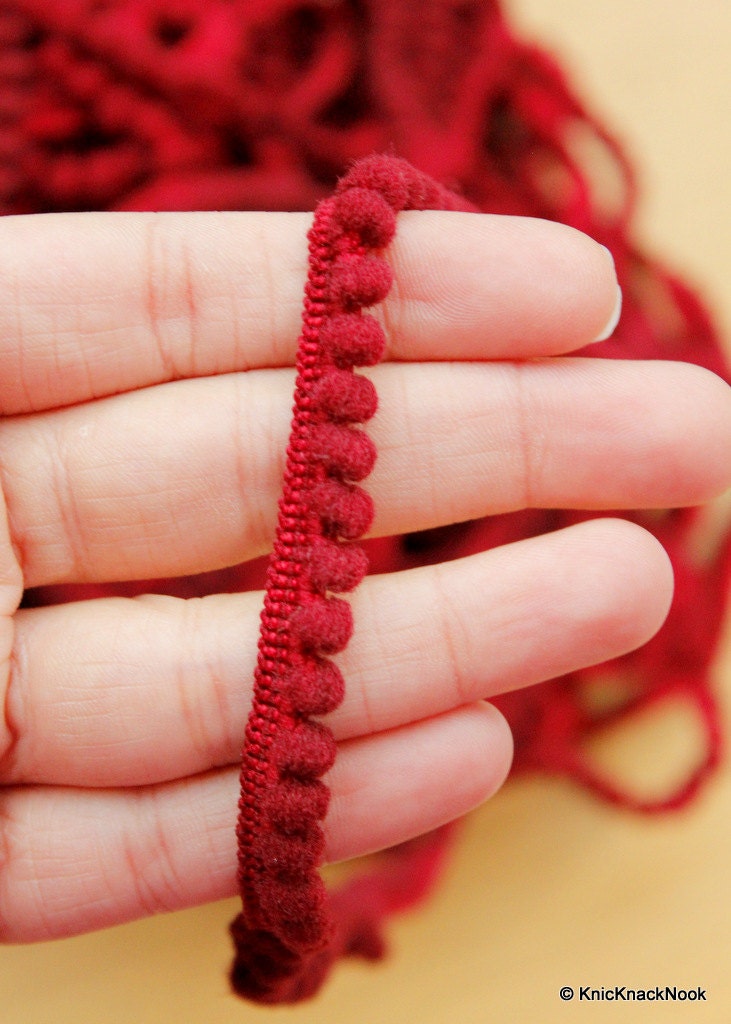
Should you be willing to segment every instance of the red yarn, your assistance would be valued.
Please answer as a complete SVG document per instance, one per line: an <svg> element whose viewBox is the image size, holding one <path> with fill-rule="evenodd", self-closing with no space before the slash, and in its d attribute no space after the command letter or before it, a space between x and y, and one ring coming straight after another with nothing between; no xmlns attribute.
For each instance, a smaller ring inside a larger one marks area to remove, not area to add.
<svg viewBox="0 0 731 1024"><path fill-rule="evenodd" d="M0 90L3 120L0 153L0 213L95 209L313 209L353 160L375 151L393 151L486 211L554 218L588 233L611 248L624 295L623 317L613 337L591 351L607 358L670 358L694 362L726 375L714 328L698 299L670 272L638 251L632 241L633 177L620 148L578 101L552 57L516 39L496 0L422 0L352 0L323 4L291 0L230 0L226 5L198 0L5 0L0 11ZM672 560L677 589L667 624L645 648L612 662L499 698L516 737L516 766L577 777L607 799L645 811L679 806L691 798L720 757L720 726L708 676L723 612L730 548L726 534L702 557L694 549L701 515L689 509L655 513L621 513L655 533ZM678 695L696 709L707 732L707 755L677 791L653 802L628 794L591 767L583 751L587 739L607 725ZM530 510L367 544L373 570L388 571L462 555L568 525L587 515L556 510ZM376 408L372 385L350 369L380 359L382 336L358 312L356 332L330 338L332 364L311 388L312 411L332 423L365 422ZM404 848L390 902L384 895L390 875L359 882L336 902L357 934L343 951L374 957L382 947L373 921L362 921L362 906L393 910L402 884L404 905L426 887L442 854L439 835ZM382 247L391 234L391 212L423 198L411 193L408 173L385 176L376 162L359 166L347 187L367 194L355 210L339 210L340 223L370 248ZM154 590L186 596L262 586L263 562L192 578L38 590L25 598L30 603ZM327 478L312 489L312 507L338 542L363 536L373 516L369 496L349 480ZM336 705L343 685L330 662L313 656L300 691L289 690L298 714L307 716ZM235 929L242 947L247 944L265 994L297 961L277 938ZM310 822L320 791L312 780L277 807ZM609 710L594 706L586 695L604 674L630 684ZM311 994L328 965L315 957L299 995ZM378 294L385 286L375 271L360 299ZM605 172L617 178L613 199L601 188ZM318 840L300 836L312 856ZM600 148L604 158L595 165L588 154ZM328 589L324 568L317 589Z"/></svg>

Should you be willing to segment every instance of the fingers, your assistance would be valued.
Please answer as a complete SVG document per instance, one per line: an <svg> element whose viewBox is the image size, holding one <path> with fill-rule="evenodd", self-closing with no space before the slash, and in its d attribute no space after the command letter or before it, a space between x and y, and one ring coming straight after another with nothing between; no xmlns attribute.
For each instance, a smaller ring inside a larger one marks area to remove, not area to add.
<svg viewBox="0 0 731 1024"><path fill-rule="evenodd" d="M339 659L347 684L344 704L327 719L339 741L391 731L514 688L528 685L623 654L653 636L666 615L673 587L667 556L652 536L624 520L597 520L445 564L365 579L353 598L355 635ZM169 598L99 600L19 613L13 674L5 701L8 730L0 756L3 782L111 787L149 785L235 763L239 759L251 695L261 595L244 593L187 601Z"/></svg>
<svg viewBox="0 0 731 1024"><path fill-rule="evenodd" d="M577 661L620 653L646 638L658 625L669 600L668 565L654 539L629 523L596 521L447 565L367 581L355 609L361 645L347 652L356 682L333 722L340 736L364 734L341 743L338 760L328 779L334 797L326 823L327 859L342 859L400 842L466 812L499 787L510 763L510 735L494 709L472 703L473 694L496 685L536 681L530 675L573 667ZM232 649L226 619L247 633L251 667L256 631L254 621L241 622L242 596L186 604L198 611L165 628L164 617L179 614L183 602L100 602L22 613L16 677L5 703L19 742L4 763L15 763L19 779L35 760L36 776L53 775L55 760L63 776L84 785L79 766L100 781L125 774L121 766L154 761L178 773L191 739L189 725L203 713L195 735L224 754L232 746L231 714L240 698L241 680L225 676ZM8 942L57 938L230 895L235 891L234 821L238 786L237 769L222 770L130 791L38 785L5 787L0 793L0 937ZM149 606L161 613L140 632L140 621L126 612ZM176 682L191 675L173 701L164 680L172 668ZM103 608L114 613L115 624L92 619ZM59 666L66 667L65 694L58 689ZM163 664L177 643L178 665ZM21 722L21 709L39 716L35 722ZM151 706L150 693L157 690L159 701Z"/></svg>
<svg viewBox="0 0 731 1024"><path fill-rule="evenodd" d="M95 213L8 217L0 220L0 409L4 415L67 405L183 377L205 376L253 368L293 365L307 265L306 235L310 214L244 213ZM557 354L579 348L597 337L610 319L618 293L612 259L604 248L571 228L547 221L476 214L430 212L401 214L397 236L387 252L396 270L396 285L381 311L389 329L389 358L402 360L483 359Z"/></svg>
<svg viewBox="0 0 731 1024"><path fill-rule="evenodd" d="M524 507L627 508L697 504L727 487L731 473L731 406L727 384L706 371L688 364L563 359L511 364L390 364L374 368L381 406L369 429L380 455L367 485L377 508L374 534L397 534ZM146 578L200 572L250 559L268 550L273 536L290 415L292 372L271 370L170 384L74 408L0 422L0 474L9 508L13 542L21 559L27 586L59 582Z"/></svg>
<svg viewBox="0 0 731 1024"><path fill-rule="evenodd" d="M0 941L38 941L93 930L157 912L174 910L233 895L236 891L235 819L238 789L237 770L226 770L189 780L136 791L85 791L44 787L0 791L0 829L3 870L0 874ZM494 708L478 705L377 737L345 743L328 780L333 793L332 810L325 821L327 861L347 858L405 841L467 812L497 789L506 775L511 755L510 734L502 718Z"/></svg>

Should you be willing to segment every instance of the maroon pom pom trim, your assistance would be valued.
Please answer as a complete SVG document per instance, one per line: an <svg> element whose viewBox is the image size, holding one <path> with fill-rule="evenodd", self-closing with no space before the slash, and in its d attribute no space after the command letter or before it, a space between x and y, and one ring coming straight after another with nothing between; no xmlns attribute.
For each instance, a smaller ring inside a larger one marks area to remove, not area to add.
<svg viewBox="0 0 731 1024"><path fill-rule="evenodd" d="M468 205L401 159L375 155L359 162L339 184L336 195L318 205L309 235L309 269L298 354L294 408L276 536L267 578L253 700L242 758L237 842L242 910L230 928L237 949L231 977L236 992L262 1003L295 1002L314 993L337 958L344 955L375 956L380 947L375 923L383 908L370 920L366 909L356 915L343 900L330 901L318 872L325 844L321 822L327 810L329 791L320 778L334 762L336 745L329 727L309 717L336 709L345 687L338 668L326 657L344 648L354 628L349 603L330 594L354 589L368 566L362 549L349 543L366 533L374 516L371 497L355 483L368 475L376 458L375 446L364 432L347 424L364 422L376 412L376 393L372 383L354 372L354 367L378 363L386 342L379 322L361 310L385 298L391 284L391 266L377 253L391 241L400 209L468 209Z"/></svg>

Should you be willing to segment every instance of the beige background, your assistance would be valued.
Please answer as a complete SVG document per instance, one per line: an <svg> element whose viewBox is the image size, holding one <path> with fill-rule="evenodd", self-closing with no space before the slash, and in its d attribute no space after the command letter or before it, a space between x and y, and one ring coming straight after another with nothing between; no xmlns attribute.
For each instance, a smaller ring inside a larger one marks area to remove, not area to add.
<svg viewBox="0 0 731 1024"><path fill-rule="evenodd" d="M0 951L0 1020L2 1024L204 1022L211 1024L258 1020L306 1022L457 1021L461 1024L592 1021L677 1021L731 1022L731 919L729 912L731 841L731 772L725 770L686 815L643 821L599 805L566 784L532 780L513 781L495 800L470 818L444 884L428 908L398 922L392 929L394 954L384 967L344 966L318 1002L297 1009L258 1010L228 996L225 975L229 954L226 926L235 903L220 904L59 943ZM699 284L718 312L727 336L731 327L731 234L728 119L731 90L731 3L717 0L512 0L512 8L524 31L554 45L585 95L623 137L640 169L644 195L638 231L648 244ZM654 780L692 754L693 729L681 728L679 712L619 735L604 755L630 776ZM704 1006L561 1003L557 990L564 984L704 986L709 994Z"/></svg>

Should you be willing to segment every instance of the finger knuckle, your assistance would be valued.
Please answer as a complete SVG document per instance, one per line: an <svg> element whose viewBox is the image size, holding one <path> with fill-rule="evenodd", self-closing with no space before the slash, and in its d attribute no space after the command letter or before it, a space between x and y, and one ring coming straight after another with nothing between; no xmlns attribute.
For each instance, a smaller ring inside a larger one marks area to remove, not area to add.
<svg viewBox="0 0 731 1024"><path fill-rule="evenodd" d="M201 319L201 295L195 272L191 249L185 227L173 228L174 222L163 215L153 215L145 222L144 239L142 303L145 320L160 364L160 371L164 378L171 380L191 375Z"/></svg>

